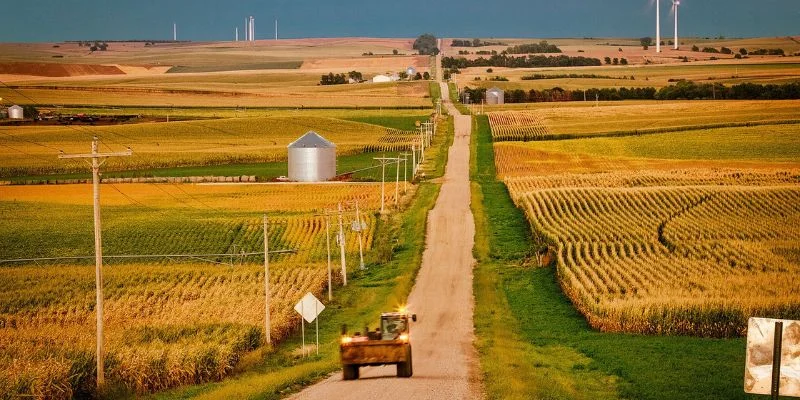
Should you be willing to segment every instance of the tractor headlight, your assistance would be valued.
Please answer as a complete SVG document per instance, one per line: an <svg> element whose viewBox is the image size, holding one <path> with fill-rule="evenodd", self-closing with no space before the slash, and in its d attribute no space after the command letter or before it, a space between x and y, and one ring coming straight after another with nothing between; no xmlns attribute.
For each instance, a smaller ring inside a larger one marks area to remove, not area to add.
<svg viewBox="0 0 800 400"><path fill-rule="evenodd" d="M343 336L341 339L341 344L345 345L351 343L353 339L349 336Z"/></svg>
<svg viewBox="0 0 800 400"><path fill-rule="evenodd" d="M405 333L404 333L399 336L399 338L400 340L407 343L409 339L409 335Z"/></svg>

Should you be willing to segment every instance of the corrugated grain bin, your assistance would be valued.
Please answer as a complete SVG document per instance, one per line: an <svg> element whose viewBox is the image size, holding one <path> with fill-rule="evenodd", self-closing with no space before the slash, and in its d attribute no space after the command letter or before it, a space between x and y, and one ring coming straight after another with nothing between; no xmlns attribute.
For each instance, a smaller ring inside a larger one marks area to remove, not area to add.
<svg viewBox="0 0 800 400"><path fill-rule="evenodd" d="M14 106L8 107L8 118L13 119L24 119L24 115L23 108L17 105L12 105Z"/></svg>
<svg viewBox="0 0 800 400"><path fill-rule="evenodd" d="M287 146L288 150L288 177L290 181L307 182L317 182L326 181L332 178L336 175L336 146L315 132L310 131Z"/></svg>
<svg viewBox="0 0 800 400"><path fill-rule="evenodd" d="M493 105L497 105L504 104L504 92L502 89L495 87L486 90L486 104Z"/></svg>

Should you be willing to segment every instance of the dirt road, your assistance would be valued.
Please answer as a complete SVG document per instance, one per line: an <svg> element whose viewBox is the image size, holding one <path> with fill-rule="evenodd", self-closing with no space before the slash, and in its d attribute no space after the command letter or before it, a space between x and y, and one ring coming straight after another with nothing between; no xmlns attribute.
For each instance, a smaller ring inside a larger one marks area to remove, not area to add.
<svg viewBox="0 0 800 400"><path fill-rule="evenodd" d="M343 381L341 372L295 395L292 399L470 399L482 397L476 356L473 344L472 250L474 241L474 220L470 209L469 150L471 119L467 116L461 116L449 102L445 102L448 112L455 117L455 141L449 152L448 165L436 206L429 212L426 240L422 266L409 298L409 310L418 314L418 322L412 325L411 339L413 348L414 374L412 378L396 378L396 366L361 367L361 379L354 381ZM448 94L446 85L442 84L442 94Z"/></svg>

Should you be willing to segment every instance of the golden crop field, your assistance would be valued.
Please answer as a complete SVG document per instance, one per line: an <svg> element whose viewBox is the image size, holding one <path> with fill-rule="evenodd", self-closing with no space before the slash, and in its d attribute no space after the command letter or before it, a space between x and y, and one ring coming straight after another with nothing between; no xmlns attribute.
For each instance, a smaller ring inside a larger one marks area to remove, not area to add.
<svg viewBox="0 0 800 400"><path fill-rule="evenodd" d="M791 319L800 316L800 294L794 281L786 278L800 273L797 255L800 251L800 190L797 185L797 176L781 173L758 175L756 186L720 185L727 177L706 178L705 185L696 187L693 174L688 173L688 187L673 179L670 186L627 187L614 181L586 179L601 187L571 185L549 182L541 189L531 182L509 185L520 206L524 208L534 228L545 235L555 248L562 288L593 327L606 331L622 331L654 334L685 334L714 337L738 336L745 332L747 317L754 315L781 315ZM789 186L771 185L790 181Z"/></svg>
<svg viewBox="0 0 800 400"><path fill-rule="evenodd" d="M359 251L358 234L349 227L355 219L353 202L358 201L365 227L362 246L369 257L378 221L375 211L380 208L380 184L334 183L326 184L210 185L172 184L103 184L102 195L105 278L106 374L109 379L141 394L183 384L217 380L229 374L245 354L264 345L264 278L263 257L240 254L264 252L262 213L270 215L269 249L295 251L271 255L272 340L283 338L299 324L292 307L309 290L322 299L327 283L326 217L322 213L344 203L345 252L350 268L357 268ZM94 388L94 269L90 260L0 265L0 372L0 391L51 398L86 397ZM86 256L93 254L90 185L44 185L40 186L0 186L0 253L5 258ZM338 262L337 216L330 214L331 251ZM116 255L195 254L195 258L170 257L119 259ZM391 185L386 190L389 210L395 199ZM336 282L342 278L337 262L332 273Z"/></svg>
<svg viewBox="0 0 800 400"><path fill-rule="evenodd" d="M555 135L568 135L573 137L616 134L627 134L663 132L739 124L761 124L781 122L800 123L800 101L794 100L785 101L702 101L694 102L678 101L630 103L605 103L600 108L591 103L563 104L540 104L528 110L502 111L488 113L494 141L515 140L539 140Z"/></svg>
<svg viewBox="0 0 800 400"><path fill-rule="evenodd" d="M550 257L556 261L560 286L593 327L601 330L657 334L683 334L714 337L740 336L745 331L747 318L754 315L793 319L800 317L800 293L792 278L800 273L800 146L795 123L680 131L685 124L710 124L730 116L734 121L751 122L790 117L792 102L738 102L734 104L684 102L662 104L610 106L596 108L544 109L523 117L509 113L489 114L493 127L536 127L541 118L552 121L547 127L556 133L563 126L568 132L588 135L615 130L627 124L627 129L638 129L649 114L662 133L552 140L537 135L537 141L508 141L493 144L498 177L504 180L515 203L524 211L534 230L550 244ZM512 135L506 139L530 139L534 136Z"/></svg>
<svg viewBox="0 0 800 400"><path fill-rule="evenodd" d="M369 151L406 151L416 137L414 133L379 126L324 117L303 116L299 118L286 115L273 117L237 118L100 126L8 126L0 127L0 177L61 173L86 172L86 165L79 160L58 160L59 149L69 153L84 153L89 150L92 136L97 134L103 143L100 151L121 151L130 145L134 156L110 159L104 168L108 171L135 170L184 166L194 166L283 161L287 156L287 145L312 129L336 144L338 156L351 155Z"/></svg>

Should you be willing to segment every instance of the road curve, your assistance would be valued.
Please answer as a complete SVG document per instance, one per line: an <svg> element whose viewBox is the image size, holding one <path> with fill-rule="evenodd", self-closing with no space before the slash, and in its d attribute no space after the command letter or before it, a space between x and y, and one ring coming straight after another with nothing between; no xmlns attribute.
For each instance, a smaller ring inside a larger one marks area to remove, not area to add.
<svg viewBox="0 0 800 400"><path fill-rule="evenodd" d="M475 230L473 216L470 209L469 152L471 117L460 115L447 99L444 104L455 119L455 140L450 150L447 167L440 193L434 208L429 212L425 248L421 267L408 301L409 310L418 315L418 321L412 325L411 338L413 352L414 374L412 378L397 378L395 366L362 367L360 380L343 381L341 372L294 395L292 399L471 399L483 397L479 377L477 355L474 349L472 274L474 262L472 255ZM442 94L447 97L447 86L442 82Z"/></svg>

